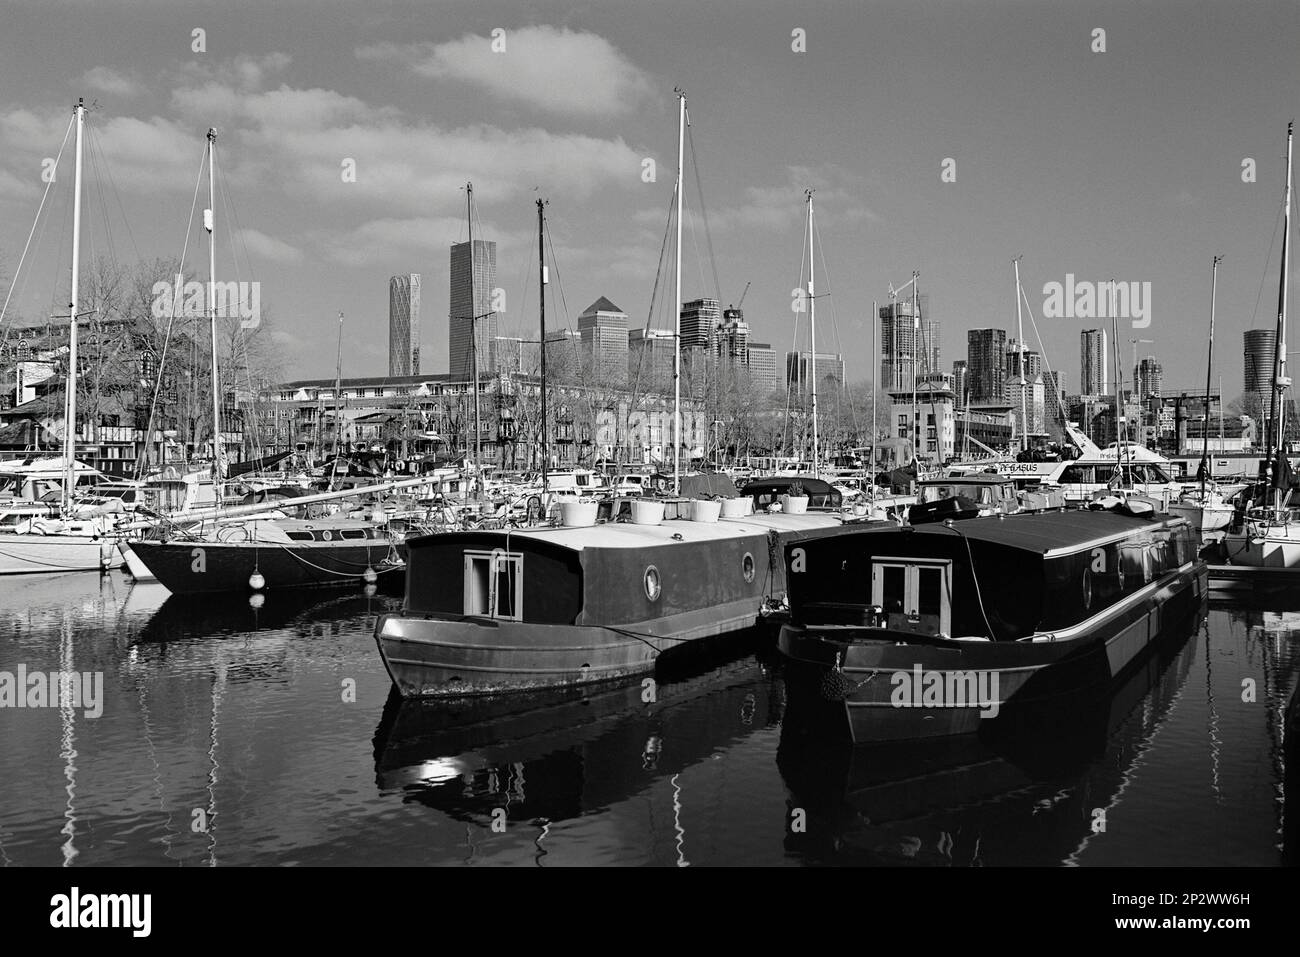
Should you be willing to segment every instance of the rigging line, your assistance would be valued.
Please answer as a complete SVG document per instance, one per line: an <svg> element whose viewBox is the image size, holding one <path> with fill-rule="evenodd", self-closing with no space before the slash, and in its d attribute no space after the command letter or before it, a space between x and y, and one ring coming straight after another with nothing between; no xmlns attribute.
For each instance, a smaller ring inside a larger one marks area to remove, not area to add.
<svg viewBox="0 0 1300 957"><path fill-rule="evenodd" d="M836 396L838 413L847 397L854 430L857 431L859 427L856 406L853 400L853 394L848 388L848 383L842 378ZM824 296L828 300L835 343L839 354L843 357L844 349L838 325L838 319L833 294L828 291ZM813 228L815 232L825 285L829 291L834 286L829 279L829 271L824 254L825 245L821 238L819 226L814 215Z"/></svg>
<svg viewBox="0 0 1300 957"><path fill-rule="evenodd" d="M166 367L166 362L175 316L182 301L182 291L179 287L172 290L172 306L169 312L163 347L161 351L155 385L145 432L145 438L137 467L137 479L142 478L147 464L149 447L152 442L153 425L158 398ZM186 257L205 166L205 158L201 158L191 208L181 255L178 264L178 274L183 277ZM206 148L202 156L206 156Z"/></svg>
<svg viewBox="0 0 1300 957"><path fill-rule="evenodd" d="M785 444L785 436L788 430L791 438L789 446L793 452L794 432L790 414L792 396L790 386L790 371L787 367L785 375L786 394L785 421L782 436L782 443ZM804 274L810 237L808 225L805 221L802 242L800 260L799 274L796 288L804 290ZM792 348L795 362L795 370L798 371L800 363L798 344L799 321L800 313L796 312L793 325Z"/></svg>
<svg viewBox="0 0 1300 957"><path fill-rule="evenodd" d="M1264 267L1256 302L1255 306L1252 311L1251 328L1255 328L1258 318L1258 312L1263 290L1268 275L1268 265L1271 261L1280 225L1284 212L1285 200L1283 204L1278 204L1278 210L1275 216L1274 229L1268 252L1264 260Z"/></svg>
<svg viewBox="0 0 1300 957"><path fill-rule="evenodd" d="M700 211L704 229L710 264L714 281L715 294L721 304L720 280L718 276L717 265L706 206L704 200L702 181L699 171L698 161L693 141L693 124L687 123L687 139L690 149L694 179L696 185Z"/></svg>
<svg viewBox="0 0 1300 957"><path fill-rule="evenodd" d="M46 201L55 181L52 177L46 184L44 191L21 255L3 305L0 309L0 325L2 325L13 293L16 280L21 271L34 234L41 217ZM55 158L54 169L56 170L76 120L74 115L70 122L63 141Z"/></svg>
<svg viewBox="0 0 1300 957"><path fill-rule="evenodd" d="M97 131L93 126L89 126L88 140L91 170L95 181L95 193L98 198L103 222L104 238L107 249L107 254L116 274L120 267L116 252L116 243L113 235L106 194L105 181L108 175L108 163L100 142Z"/></svg>
<svg viewBox="0 0 1300 957"><path fill-rule="evenodd" d="M99 134L95 128L91 127L92 134L91 139L94 148L98 150L109 186L121 213L123 223L137 261L143 260L129 223L121 197L121 193L116 184L111 165L108 161Z"/></svg>
<svg viewBox="0 0 1300 957"><path fill-rule="evenodd" d="M1031 327L1038 342L1044 367L1050 374L1053 370L1047 355L1047 351L1036 323L1032 308L1022 285L1019 293L1031 320ZM1069 416L1060 395L1060 388L1054 388L1054 395L1056 407L1062 421L1069 421Z"/></svg>

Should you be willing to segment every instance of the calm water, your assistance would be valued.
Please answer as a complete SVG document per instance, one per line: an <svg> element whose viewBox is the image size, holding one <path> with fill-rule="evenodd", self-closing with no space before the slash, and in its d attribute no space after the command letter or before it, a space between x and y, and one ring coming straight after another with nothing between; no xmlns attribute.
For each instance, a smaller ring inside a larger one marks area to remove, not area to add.
<svg viewBox="0 0 1300 957"><path fill-rule="evenodd" d="M1070 707L1070 723L1033 733L892 749L819 747L786 718L784 686L774 659L743 646L661 669L655 702L645 703L641 684L554 697L432 706L394 701L371 635L376 614L396 608L396 598L355 594L272 595L257 609L245 598L180 600L122 576L66 575L0 581L0 671L102 671L104 713L96 719L70 708L0 709L0 859L7 865L577 864L750 865L869 863L916 865L1272 865L1280 863L1284 808L1281 708L1300 667L1300 613L1218 604L1121 688ZM1254 680L1256 701L1243 701L1243 680Z"/></svg>

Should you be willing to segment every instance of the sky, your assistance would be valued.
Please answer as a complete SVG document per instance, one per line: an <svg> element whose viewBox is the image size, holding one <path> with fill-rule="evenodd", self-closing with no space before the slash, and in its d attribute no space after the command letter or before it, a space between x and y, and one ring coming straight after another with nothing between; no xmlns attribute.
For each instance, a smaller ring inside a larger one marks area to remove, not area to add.
<svg viewBox="0 0 1300 957"><path fill-rule="evenodd" d="M207 127L218 131L218 278L261 282L261 304L290 379L334 375L338 312L344 312L343 375L386 373L388 277L411 271L423 275L422 372L447 371L448 246L466 237L464 184L473 182L478 237L498 242L498 285L506 294L499 334L536 336L536 198L546 198L554 257L547 327L573 325L584 308L603 294L629 313L631 326L670 327L671 311L651 305L657 277L671 298L672 269L659 266L676 170L677 86L686 90L691 126L686 168L682 298L741 299L755 340L807 349L808 319L793 312L791 291L806 273L804 188L815 188L818 350L843 352L851 382L872 378L872 304L918 273L942 332L942 366L965 356L966 330L997 325L1016 335L1014 257L1050 364L1078 387L1080 331L1097 320L1043 314L1051 282L1150 282L1149 326L1119 320L1123 365L1131 367L1132 345L1163 362L1165 391L1204 389L1212 256L1220 253L1215 370L1229 398L1242 391L1242 331L1274 326L1279 275L1287 126L1300 104L1300 4L1284 2L906 0L899 2L752 0L334 2L9 0L0 13L0 291L15 272L44 189L42 162L58 153L77 96L91 104L86 254L133 262L182 254ZM8 307L12 317L43 318L67 302L70 147ZM190 231L188 263L207 269L198 225ZM1026 312L1025 339L1039 346Z"/></svg>

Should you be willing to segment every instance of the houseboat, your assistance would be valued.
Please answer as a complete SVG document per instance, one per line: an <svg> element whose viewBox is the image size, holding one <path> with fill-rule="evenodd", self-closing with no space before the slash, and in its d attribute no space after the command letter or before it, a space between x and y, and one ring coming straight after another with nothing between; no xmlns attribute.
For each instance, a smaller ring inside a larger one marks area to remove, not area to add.
<svg viewBox="0 0 1300 957"><path fill-rule="evenodd" d="M1105 512L1065 511L857 532L824 540L786 544L791 622L780 630L779 648L791 666L791 707L801 698L806 708L820 708L858 742L972 733L1010 707L1025 705L1117 677L1170 625L1185 619L1207 589L1207 567L1197 554L1198 542L1184 518L1152 520Z"/></svg>
<svg viewBox="0 0 1300 957"><path fill-rule="evenodd" d="M380 618L376 630L377 645L396 688L405 697L452 696L522 691L617 679L655 670L658 655L693 640L755 626L766 607L784 598L786 579L780 545L838 535L869 524L846 521L837 510L807 510L806 500L792 509L787 495L784 510L750 513L755 497L732 497L722 500L612 500L599 505L609 520L590 527L539 527L521 530L453 532L408 539L404 612ZM764 501L775 491L766 484L755 493Z"/></svg>

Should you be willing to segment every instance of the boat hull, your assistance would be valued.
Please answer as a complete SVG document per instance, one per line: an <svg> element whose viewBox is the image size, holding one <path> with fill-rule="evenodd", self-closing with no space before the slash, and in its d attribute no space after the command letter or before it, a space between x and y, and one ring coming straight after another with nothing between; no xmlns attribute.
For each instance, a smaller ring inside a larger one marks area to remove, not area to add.
<svg viewBox="0 0 1300 957"><path fill-rule="evenodd" d="M385 540L375 540L368 543L305 543L292 545L203 542L133 542L130 547L135 556L153 577L175 594L258 591L249 582L255 571L263 577L265 590L305 587L356 587L365 582L365 570L372 569L380 579L400 573L401 563L394 560L394 548Z"/></svg>
<svg viewBox="0 0 1300 957"><path fill-rule="evenodd" d="M1208 589L1208 568L1196 560L1140 590L1065 635L1039 635L1029 641L951 641L918 644L910 634L879 629L863 630L872 637L862 640L837 640L833 631L784 626L778 639L780 650L790 661L791 708L845 729L855 744L976 733L991 719L1014 723L1019 708L1038 706L1056 697L1109 682L1123 673L1167 633L1172 633L1200 604Z"/></svg>
<svg viewBox="0 0 1300 957"><path fill-rule="evenodd" d="M396 614L379 618L375 640L394 685L403 697L453 697L526 691L605 682L653 672L659 656L687 642L752 627L759 618L760 606L754 600L745 600L622 626L544 624L485 618L417 618Z"/></svg>
<svg viewBox="0 0 1300 957"><path fill-rule="evenodd" d="M1203 534L1223 530L1231 523L1234 511L1231 505L1202 505L1197 503L1175 502L1169 505L1168 510L1169 514L1185 518L1193 529Z"/></svg>
<svg viewBox="0 0 1300 957"><path fill-rule="evenodd" d="M74 571L100 571L121 567L123 562L113 539L99 536L18 534L0 534L0 575L51 573Z"/></svg>

